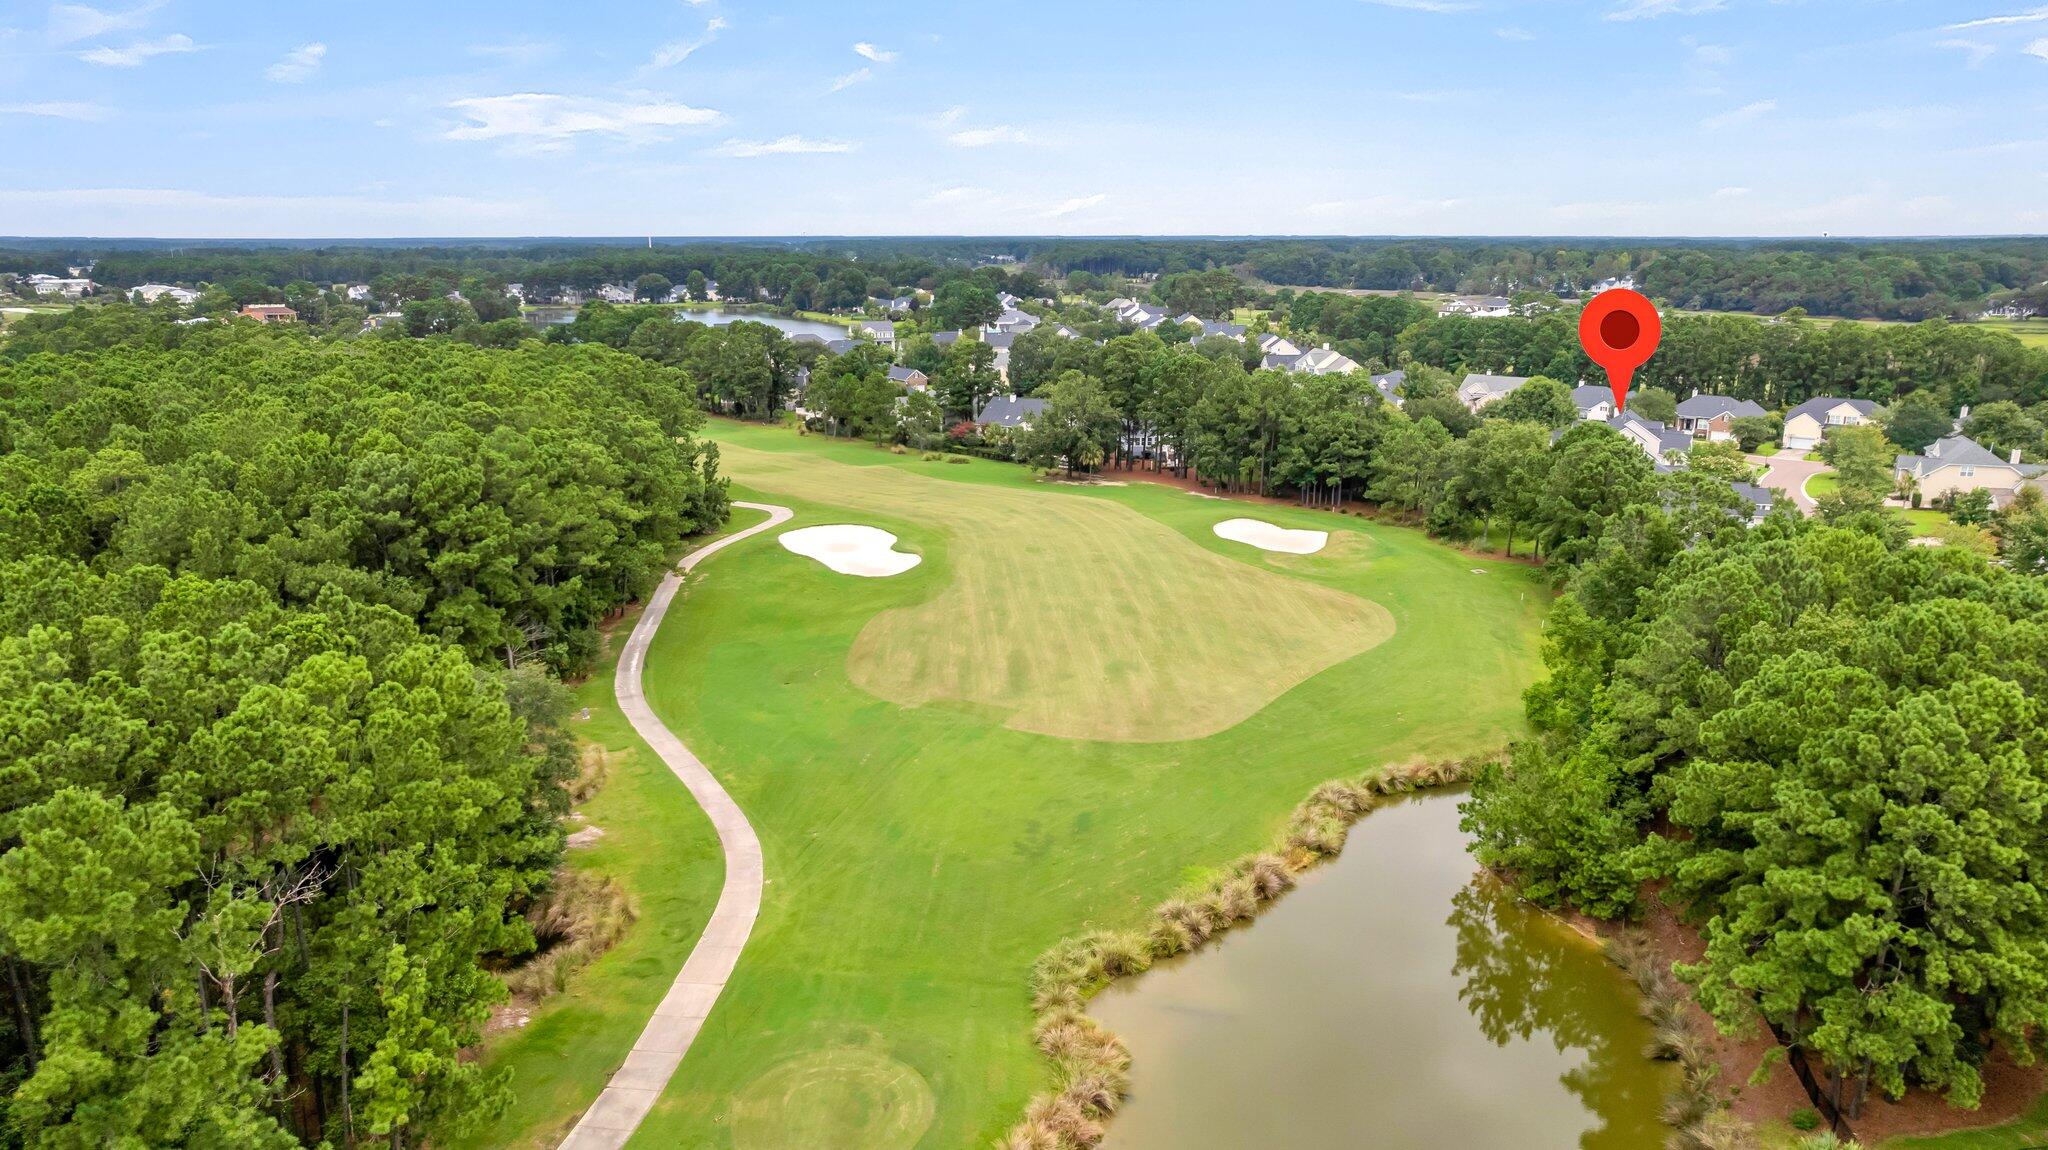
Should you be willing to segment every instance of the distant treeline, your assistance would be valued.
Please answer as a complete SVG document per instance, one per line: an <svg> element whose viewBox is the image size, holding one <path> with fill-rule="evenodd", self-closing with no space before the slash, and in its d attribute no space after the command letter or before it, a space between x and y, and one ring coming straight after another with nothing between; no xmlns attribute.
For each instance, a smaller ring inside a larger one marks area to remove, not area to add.
<svg viewBox="0 0 2048 1150"><path fill-rule="evenodd" d="M159 247L54 242L46 249L18 246L0 264L21 271L53 271L97 257L96 278L119 287L148 282L364 282L391 275L485 276L505 281L586 289L656 273L680 284L691 270L733 285L776 288L809 277L821 283L877 280L929 288L976 265L994 265L1026 286L1035 278L1025 268L1050 275L1166 276L1221 268L1266 285L1509 294L1524 292L1573 294L1607 278L1632 276L1644 291L1677 308L1776 314L1798 306L1818 315L1912 320L1975 315L1989 298L2027 291L2048 281L2048 238L1921 240L1729 240L1550 238L1474 239L1078 239L1009 238L720 240L635 247L596 241L418 243L409 247L365 242L323 247L279 245Z"/></svg>

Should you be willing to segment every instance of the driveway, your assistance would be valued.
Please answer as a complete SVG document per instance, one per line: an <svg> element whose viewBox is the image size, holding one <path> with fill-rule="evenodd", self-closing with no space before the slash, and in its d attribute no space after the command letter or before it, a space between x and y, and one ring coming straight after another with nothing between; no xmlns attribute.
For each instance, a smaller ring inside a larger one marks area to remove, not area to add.
<svg viewBox="0 0 2048 1150"><path fill-rule="evenodd" d="M1816 510L1816 502L1805 493L1805 481L1815 475L1831 470L1826 463L1805 461L1802 453L1785 451L1769 457L1751 455L1746 457L1751 463L1763 465L1766 469L1758 482L1759 486L1779 491L1792 500L1802 513L1809 516Z"/></svg>

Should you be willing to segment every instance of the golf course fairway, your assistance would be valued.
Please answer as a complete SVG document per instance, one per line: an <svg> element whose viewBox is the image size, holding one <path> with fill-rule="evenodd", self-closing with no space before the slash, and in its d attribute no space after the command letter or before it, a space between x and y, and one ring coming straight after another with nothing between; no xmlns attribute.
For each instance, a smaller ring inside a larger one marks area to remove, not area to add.
<svg viewBox="0 0 2048 1150"><path fill-rule="evenodd" d="M776 545L773 532L738 544L693 575L649 650L644 688L655 712L708 766L757 828L766 852L765 904L734 976L633 1146L898 1150L987 1146L1049 1076L1030 1040L1029 967L1046 946L1085 929L1129 927L1187 881L1274 838L1289 812L1318 782L1404 759L1453 757L1498 747L1520 731L1521 691L1538 676L1540 625L1551 595L1540 572L1459 552L1412 530L1270 504L1255 512L1278 527L1331 533L1316 555L1278 554L1216 537L1213 526L1247 509L1151 483L1087 487L1042 482L1021 466L897 456L870 445L720 421L710 427L737 496L791 506L789 529L840 523L882 529L922 562L887 579L849 576ZM667 803L661 837L609 830L605 849L574 861L618 877L641 911L632 935L489 1053L513 1077L514 1111L470 1145L550 1145L598 1091L684 956L719 886L715 843L685 790L639 752L591 806L629 819ZM585 692L599 736L626 743L603 685Z"/></svg>

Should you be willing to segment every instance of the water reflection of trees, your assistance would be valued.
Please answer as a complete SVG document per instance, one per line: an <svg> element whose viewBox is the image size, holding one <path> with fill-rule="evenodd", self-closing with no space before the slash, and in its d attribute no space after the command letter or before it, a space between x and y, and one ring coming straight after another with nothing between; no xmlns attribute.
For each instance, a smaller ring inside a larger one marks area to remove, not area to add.
<svg viewBox="0 0 2048 1150"><path fill-rule="evenodd" d="M1662 1074L1644 1057L1645 1032L1619 1003L1629 990L1597 954L1537 922L1535 912L1519 903L1498 883L1483 874L1454 897L1448 923L1457 933L1453 977L1463 979L1459 996L1489 1039L1498 1046L1545 1037L1558 1052L1585 1051L1585 1061L1559 1077L1597 1123L1579 1139L1584 1150L1633 1150L1662 1143L1657 1114L1663 1091Z"/></svg>

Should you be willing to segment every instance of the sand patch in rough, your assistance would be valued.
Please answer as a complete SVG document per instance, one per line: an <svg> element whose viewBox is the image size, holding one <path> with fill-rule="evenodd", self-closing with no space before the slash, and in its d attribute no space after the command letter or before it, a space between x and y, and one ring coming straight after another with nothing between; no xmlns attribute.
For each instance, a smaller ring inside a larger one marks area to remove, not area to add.
<svg viewBox="0 0 2048 1150"><path fill-rule="evenodd" d="M824 525L788 531L778 538L782 546L793 553L814 559L838 573L864 577L889 577L910 570L921 562L921 556L894 550L897 536L880 529L862 525Z"/></svg>
<svg viewBox="0 0 2048 1150"><path fill-rule="evenodd" d="M1236 518L1217 523L1212 530L1220 538L1249 545L1266 551L1300 555L1313 554L1322 550L1328 543L1328 533L1321 531L1285 529L1261 520L1245 518Z"/></svg>

